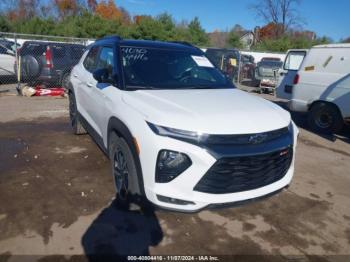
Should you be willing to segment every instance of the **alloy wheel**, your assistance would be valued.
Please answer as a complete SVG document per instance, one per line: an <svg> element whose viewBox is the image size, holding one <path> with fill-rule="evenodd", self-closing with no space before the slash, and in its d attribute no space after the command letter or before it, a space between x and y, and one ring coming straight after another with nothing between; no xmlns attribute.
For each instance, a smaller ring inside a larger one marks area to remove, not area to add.
<svg viewBox="0 0 350 262"><path fill-rule="evenodd" d="M117 192L119 197L124 200L127 198L128 192L128 177L129 173L126 159L123 153L120 149L117 149L117 150L114 156L114 175Z"/></svg>

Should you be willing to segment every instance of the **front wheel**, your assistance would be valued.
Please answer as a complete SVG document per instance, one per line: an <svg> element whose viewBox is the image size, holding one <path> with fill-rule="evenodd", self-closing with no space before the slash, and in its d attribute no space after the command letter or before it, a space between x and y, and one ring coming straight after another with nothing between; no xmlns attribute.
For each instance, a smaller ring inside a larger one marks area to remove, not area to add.
<svg viewBox="0 0 350 262"><path fill-rule="evenodd" d="M111 162L111 167L115 185L116 191L116 195L118 202L126 205L130 204L133 197L137 197L141 196L140 191L138 180L138 175L135 160L131 150L124 138L118 137L116 133L111 133L109 141L109 154Z"/></svg>
<svg viewBox="0 0 350 262"><path fill-rule="evenodd" d="M344 123L343 119L338 109L334 105L326 103L318 103L312 107L308 115L308 122L311 129L317 132L327 134L336 133L342 130Z"/></svg>
<svg viewBox="0 0 350 262"><path fill-rule="evenodd" d="M69 91L69 113L71 125L73 129L74 134L78 135L87 133L83 126L82 125L79 114L77 109L76 100L75 96L73 91Z"/></svg>

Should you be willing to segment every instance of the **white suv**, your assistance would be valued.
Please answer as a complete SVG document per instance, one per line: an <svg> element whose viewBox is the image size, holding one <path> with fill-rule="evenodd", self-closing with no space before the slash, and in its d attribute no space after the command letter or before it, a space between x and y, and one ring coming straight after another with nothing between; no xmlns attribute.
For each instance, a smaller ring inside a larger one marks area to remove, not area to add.
<svg viewBox="0 0 350 262"><path fill-rule="evenodd" d="M15 43L4 39L0 39L0 83L2 79L3 78L14 77L15 75L14 69L15 63ZM16 46L19 47L19 46L20 45Z"/></svg>
<svg viewBox="0 0 350 262"><path fill-rule="evenodd" d="M273 103L236 89L218 69L214 67L201 50L186 43L123 40L118 37L108 37L97 41L87 49L80 62L72 70L69 90L71 123L76 134L89 133L100 147L110 158L118 199L127 201L134 195L144 196L155 205L174 210L189 211L197 211L203 208L251 200L275 193L289 185L294 171L294 156L298 130L292 121L289 113Z"/></svg>

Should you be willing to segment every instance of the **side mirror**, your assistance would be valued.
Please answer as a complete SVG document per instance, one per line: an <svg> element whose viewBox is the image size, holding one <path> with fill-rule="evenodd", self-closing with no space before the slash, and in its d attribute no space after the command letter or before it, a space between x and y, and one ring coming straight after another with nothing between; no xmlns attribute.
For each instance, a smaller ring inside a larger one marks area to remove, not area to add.
<svg viewBox="0 0 350 262"><path fill-rule="evenodd" d="M93 76L95 80L99 83L104 83L108 82L109 76L108 78L109 74L108 69L104 68L100 69L98 69L93 72Z"/></svg>
<svg viewBox="0 0 350 262"><path fill-rule="evenodd" d="M116 74L110 75L109 70L106 68L101 68L103 69L98 69L93 72L93 76L95 80L99 83L101 83L115 85L118 83L118 75Z"/></svg>

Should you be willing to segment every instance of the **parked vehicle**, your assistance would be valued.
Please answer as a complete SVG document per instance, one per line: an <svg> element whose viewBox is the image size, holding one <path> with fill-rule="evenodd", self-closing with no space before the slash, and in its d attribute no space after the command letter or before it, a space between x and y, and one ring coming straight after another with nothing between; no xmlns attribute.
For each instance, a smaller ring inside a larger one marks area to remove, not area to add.
<svg viewBox="0 0 350 262"><path fill-rule="evenodd" d="M69 75L74 65L76 65L84 52L85 46L78 44L31 41L26 41L18 52L21 58L21 76L24 81L28 81L31 85L44 84L50 86L60 86L67 87L69 79Z"/></svg>
<svg viewBox="0 0 350 262"><path fill-rule="evenodd" d="M260 92L263 93L273 92L276 86L278 75L277 77L278 71L282 66L282 61L278 58L264 58L259 62L258 61L257 66L255 72L255 78L260 81L259 86Z"/></svg>
<svg viewBox="0 0 350 262"><path fill-rule="evenodd" d="M14 65L15 63L15 50L16 46L14 42L6 40L7 39L0 39L0 81L8 82L9 79L15 79Z"/></svg>
<svg viewBox="0 0 350 262"><path fill-rule="evenodd" d="M289 106L291 110L299 112L308 112L308 120L310 127L316 131L326 133L337 132L341 130L345 121L349 122L350 116L350 44L331 44L329 45L321 45L313 47L307 54L299 70L294 79L292 90L292 94Z"/></svg>
<svg viewBox="0 0 350 262"><path fill-rule="evenodd" d="M237 81L238 75L238 68L240 59L240 55L239 50L235 49L212 48L211 48L209 48L204 51L209 60L227 76L233 81Z"/></svg>
<svg viewBox="0 0 350 262"><path fill-rule="evenodd" d="M290 184L294 170L294 155L298 130L292 121L289 113L273 103L235 88L222 72L209 61L201 50L189 44L151 41L124 40L118 37L108 37L97 41L88 48L79 63L72 70L69 87L70 114L71 122L75 134L82 134L87 131L111 160L111 168L119 201L127 201L136 196L144 196L155 205L174 210L189 211L197 211L203 208L255 199L275 193Z"/></svg>
<svg viewBox="0 0 350 262"><path fill-rule="evenodd" d="M308 51L307 49L294 49L292 50L288 50L287 55L282 68L279 70L278 74L279 76L275 94L277 98L286 99L290 100L291 99L293 83L300 67Z"/></svg>
<svg viewBox="0 0 350 262"><path fill-rule="evenodd" d="M254 57L250 55L241 55L241 64L242 62L241 69L241 79L247 79L254 80L255 78L255 71L256 65L254 61Z"/></svg>

